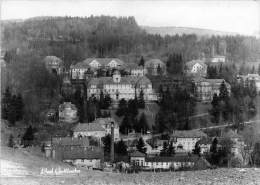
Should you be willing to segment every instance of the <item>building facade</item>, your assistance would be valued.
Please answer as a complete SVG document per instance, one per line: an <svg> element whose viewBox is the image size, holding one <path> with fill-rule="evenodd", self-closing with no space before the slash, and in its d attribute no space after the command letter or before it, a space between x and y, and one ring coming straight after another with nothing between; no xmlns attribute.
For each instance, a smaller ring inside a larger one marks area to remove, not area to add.
<svg viewBox="0 0 260 185"><path fill-rule="evenodd" d="M44 62L47 70L49 70L51 72L58 74L63 74L61 73L65 72L64 64L62 60L59 58L55 56L47 56L44 58Z"/></svg>
<svg viewBox="0 0 260 185"><path fill-rule="evenodd" d="M229 83L228 83L223 79L211 79L199 78L195 78L197 79L193 79L194 89L195 96L198 101L207 102L208 102L212 101L214 94L215 94L219 95L221 83L224 82L226 86L229 93L229 95L231 91L231 87Z"/></svg>
<svg viewBox="0 0 260 185"><path fill-rule="evenodd" d="M73 136L76 137L87 137L89 136L94 137L101 138L107 135L111 134L111 125L113 122L114 126L114 140L117 141L120 139L119 130L119 126L113 118L97 118L97 119L90 123L79 123L73 130Z"/></svg>
<svg viewBox="0 0 260 185"><path fill-rule="evenodd" d="M175 148L177 154L179 152L177 151L188 153L188 152L192 152L195 147L195 145L198 141L207 136L204 132L192 130L184 131L180 131L176 130L178 131L174 131L171 137L172 142L173 140L173 145Z"/></svg>
<svg viewBox="0 0 260 185"><path fill-rule="evenodd" d="M207 65L203 62L205 61L199 60L194 60L187 62L185 65L185 70L186 74L194 76L200 76L205 77L207 74Z"/></svg>
<svg viewBox="0 0 260 185"><path fill-rule="evenodd" d="M151 59L147 61L146 61L144 65L144 67L147 72L147 74L155 76L160 75L166 75L166 64L160 60L158 59Z"/></svg>
<svg viewBox="0 0 260 185"><path fill-rule="evenodd" d="M77 110L76 106L70 102L65 102L59 106L59 121L61 122L70 123L74 123L78 121Z"/></svg>
<svg viewBox="0 0 260 185"><path fill-rule="evenodd" d="M238 75L237 78L238 82L243 83L243 84L245 87L247 80L249 84L252 82L254 82L256 87L257 92L260 92L260 75L258 74L249 74L247 75Z"/></svg>
<svg viewBox="0 0 260 185"><path fill-rule="evenodd" d="M112 100L117 101L121 99L129 100L130 99L134 99L136 95L138 98L142 90L144 96L143 96L145 101L152 101L157 100L157 96L152 87L152 83L151 82L147 77L143 76L139 77L140 76L126 76L122 77L118 71L115 71L112 77L107 77L93 78L88 82L87 87L88 98L90 97L94 97L99 98L101 92L101 90L105 96L106 94L110 96Z"/></svg>
<svg viewBox="0 0 260 185"><path fill-rule="evenodd" d="M86 77L86 73L88 73L90 71L95 71L99 69L110 69L108 70L117 69L124 69L125 67L125 63L121 60L117 58L87 58L85 60L74 65L71 65L70 68L71 78L74 79L85 79Z"/></svg>

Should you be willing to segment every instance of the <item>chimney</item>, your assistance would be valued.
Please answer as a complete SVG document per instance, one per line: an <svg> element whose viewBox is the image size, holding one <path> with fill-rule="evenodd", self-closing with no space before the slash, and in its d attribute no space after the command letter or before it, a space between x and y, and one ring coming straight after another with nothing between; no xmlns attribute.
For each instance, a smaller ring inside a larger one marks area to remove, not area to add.
<svg viewBox="0 0 260 185"><path fill-rule="evenodd" d="M114 161L114 122L111 122L111 143L110 154L110 158L112 164Z"/></svg>

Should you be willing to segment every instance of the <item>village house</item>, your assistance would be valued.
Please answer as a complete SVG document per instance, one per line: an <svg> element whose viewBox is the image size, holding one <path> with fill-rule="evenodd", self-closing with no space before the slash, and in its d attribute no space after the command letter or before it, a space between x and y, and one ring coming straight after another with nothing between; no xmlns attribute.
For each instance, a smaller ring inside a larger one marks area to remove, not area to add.
<svg viewBox="0 0 260 185"><path fill-rule="evenodd" d="M44 62L47 70L56 74L62 74L65 70L63 61L59 58L55 56L47 56L44 58Z"/></svg>
<svg viewBox="0 0 260 185"><path fill-rule="evenodd" d="M243 83L244 87L248 81L249 85L251 82L255 82L255 87L256 85L257 92L260 92L260 75L258 74L249 74L245 75L239 75L238 74L237 79L239 83Z"/></svg>
<svg viewBox="0 0 260 185"><path fill-rule="evenodd" d="M226 57L222 55L215 55L211 57L210 60L211 63L225 63L226 61Z"/></svg>
<svg viewBox="0 0 260 185"><path fill-rule="evenodd" d="M86 73L90 71L95 71L99 69L110 69L108 70L117 69L124 69L125 67L125 63L121 60L117 58L87 58L87 59L74 65L71 65L70 68L71 78L74 79L85 79Z"/></svg>
<svg viewBox="0 0 260 185"><path fill-rule="evenodd" d="M113 118L97 118L97 119L90 123L79 123L73 130L73 136L76 137L85 137L90 136L94 137L101 138L109 134L111 134L111 128L112 122L114 125L114 140L117 141L120 139L119 130L119 126Z"/></svg>
<svg viewBox="0 0 260 185"><path fill-rule="evenodd" d="M204 137L198 141L198 144L200 148L201 152L201 154L205 154L210 152L210 148L212 144L212 140L213 139Z"/></svg>
<svg viewBox="0 0 260 185"><path fill-rule="evenodd" d="M147 70L142 66L140 66L135 63L129 63L128 62L127 67L125 70L131 75L134 76L145 76L143 75L147 74Z"/></svg>
<svg viewBox="0 0 260 185"><path fill-rule="evenodd" d="M193 149L195 148L195 144L201 139L204 137L208 137L207 136L204 132L196 130L186 130L182 131L176 130L177 131L173 131L171 138L172 142L173 140L173 145L175 148L176 153L181 153L185 152L188 153L188 152L192 153Z"/></svg>
<svg viewBox="0 0 260 185"><path fill-rule="evenodd" d="M143 92L143 96L145 101L152 101L157 100L157 96L152 87L152 83L151 82L147 77L143 76L139 77L140 76L126 76L122 77L118 71L115 71L112 77L107 77L93 78L89 81L87 85L88 93L88 98L91 97L95 97L99 99L99 98L101 91L105 94L104 95L108 94L111 98L113 100L118 101L121 99L129 100L130 99L134 99L136 95L138 98L140 94L140 92Z"/></svg>
<svg viewBox="0 0 260 185"><path fill-rule="evenodd" d="M185 71L187 75L196 76L200 76L205 77L207 74L207 65L203 62L205 61L199 60L194 60L187 62L185 65Z"/></svg>
<svg viewBox="0 0 260 185"><path fill-rule="evenodd" d="M166 75L166 64L160 60L158 59L151 59L147 61L146 61L144 65L144 67L147 72L147 74L156 76L159 75Z"/></svg>
<svg viewBox="0 0 260 185"><path fill-rule="evenodd" d="M73 137L89 137L89 136L98 138L102 139L101 138L106 136L106 132L105 128L104 128L99 124L97 124L92 122L90 123L78 123L73 130Z"/></svg>
<svg viewBox="0 0 260 185"><path fill-rule="evenodd" d="M69 123L74 123L78 121L77 110L76 106L70 102L64 102L63 104L59 105L59 120L60 122Z"/></svg>
<svg viewBox="0 0 260 185"><path fill-rule="evenodd" d="M226 86L229 93L231 92L231 87L229 83L228 83L223 79L208 79L202 78L198 77L200 78L193 78L194 90L195 96L198 101L207 102L208 102L212 101L214 94L215 94L219 95L221 83L224 82Z"/></svg>
<svg viewBox="0 0 260 185"><path fill-rule="evenodd" d="M190 155L192 156L184 155L178 155L171 157L162 157L158 156L154 157L148 157L144 154L138 151L136 151L130 154L130 164L134 166L138 166L142 168L143 169L151 170L160 169L169 169L178 170L184 168L192 168L195 166L196 162L198 162L200 158L197 156Z"/></svg>
<svg viewBox="0 0 260 185"><path fill-rule="evenodd" d="M46 157L50 157L54 159L60 160L80 167L97 168L101 168L101 167L103 160L104 153L103 152L103 148L99 146L90 145L89 139L87 137L85 138L62 137L55 137L57 138L52 138L51 145L46 145L45 148Z"/></svg>

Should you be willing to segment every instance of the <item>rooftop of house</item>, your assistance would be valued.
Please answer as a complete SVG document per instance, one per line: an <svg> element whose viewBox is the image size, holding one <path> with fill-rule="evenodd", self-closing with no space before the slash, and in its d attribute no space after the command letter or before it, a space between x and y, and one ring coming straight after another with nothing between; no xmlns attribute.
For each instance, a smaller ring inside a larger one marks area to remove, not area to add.
<svg viewBox="0 0 260 185"><path fill-rule="evenodd" d="M125 84L136 85L138 86L143 85L148 86L146 85L151 85L151 81L145 76L140 76L142 77L136 76L122 76L119 83L115 82L114 83L113 77L107 77L93 78L89 81L88 86L95 85L101 87L106 84Z"/></svg>
<svg viewBox="0 0 260 185"><path fill-rule="evenodd" d="M139 64L133 63L127 63L127 69L132 69L130 70L137 69L142 69L145 67L141 66L137 65Z"/></svg>
<svg viewBox="0 0 260 185"><path fill-rule="evenodd" d="M52 144L55 146L80 146L84 147L89 146L89 139L87 137L81 138L65 137L53 137L52 140Z"/></svg>
<svg viewBox="0 0 260 185"><path fill-rule="evenodd" d="M47 56L44 58L44 62L48 64L48 63L57 62L58 64L62 64L63 62L61 59L55 56Z"/></svg>
<svg viewBox="0 0 260 185"><path fill-rule="evenodd" d="M111 125L112 121L113 122L115 127L118 127L118 125L114 118L110 117L106 117L108 118L98 118L91 123L94 123L99 124L103 126L104 125Z"/></svg>
<svg viewBox="0 0 260 185"><path fill-rule="evenodd" d="M64 102L64 103L59 105L59 110L69 109L76 110L77 110L76 106L70 102Z"/></svg>
<svg viewBox="0 0 260 185"><path fill-rule="evenodd" d="M101 126L103 125L99 124L92 122L94 123L80 123L75 126L73 130L75 132L90 132L101 131L105 132L105 129Z"/></svg>
<svg viewBox="0 0 260 185"><path fill-rule="evenodd" d="M172 137L183 138L198 138L207 137L207 136L204 132L197 130L175 130L177 131L173 131L172 136Z"/></svg>
<svg viewBox="0 0 260 185"><path fill-rule="evenodd" d="M206 145L210 144L211 146L212 142L212 139L208 137L204 137L202 138L197 142L202 145Z"/></svg>
<svg viewBox="0 0 260 185"><path fill-rule="evenodd" d="M83 61L75 64L76 65L71 65L70 69L71 68L88 68L90 67L89 64L94 61L97 61L101 66L105 66L109 64L112 61L114 61L118 63L119 65L123 66L126 64L123 61L117 58L88 58Z"/></svg>
<svg viewBox="0 0 260 185"><path fill-rule="evenodd" d="M205 61L201 60L197 59L198 60L193 60L188 62L185 64L186 66L189 70L192 69L193 66L198 63L199 64L203 66L203 67L207 67L207 65L203 62Z"/></svg>
<svg viewBox="0 0 260 185"><path fill-rule="evenodd" d="M192 155L191 156L185 155L175 155L177 156L169 157L160 157L162 156L154 157L146 157L145 161L148 162L196 162L199 158L198 156Z"/></svg>
<svg viewBox="0 0 260 185"><path fill-rule="evenodd" d="M135 152L130 153L130 157L145 157L146 155L145 154L138 151L133 151Z"/></svg>
<svg viewBox="0 0 260 185"><path fill-rule="evenodd" d="M160 64L161 65L165 65L165 63L159 59L149 59L151 60L147 60L145 63L145 66L148 67L152 65L156 65Z"/></svg>
<svg viewBox="0 0 260 185"><path fill-rule="evenodd" d="M58 153L62 153L62 159L65 160L85 159L103 159L103 149L100 147L92 146L90 147L78 147L68 148L70 147L64 148L60 148L55 151Z"/></svg>

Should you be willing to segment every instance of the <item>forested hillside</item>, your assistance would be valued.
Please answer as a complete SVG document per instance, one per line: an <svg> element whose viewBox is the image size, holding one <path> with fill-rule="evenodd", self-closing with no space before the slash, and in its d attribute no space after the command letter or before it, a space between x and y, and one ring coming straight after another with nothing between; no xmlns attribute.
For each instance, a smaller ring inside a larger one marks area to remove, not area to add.
<svg viewBox="0 0 260 185"><path fill-rule="evenodd" d="M146 58L157 57L165 61L169 54L174 53L178 53L182 54L184 61L198 58L202 52L208 57L210 54L210 49L214 44L216 53L220 53L220 42L225 40L227 48L227 57L230 61L239 62L254 62L260 59L260 41L253 37L237 36L213 36L209 38L205 37L199 37L195 35L169 36L152 35L145 32L136 22L134 17L123 17L93 16L84 18L76 17L40 17L24 20L26 21L8 21L2 22L2 46L7 52L7 63L12 57L12 53L17 53L17 47L20 54L31 52L40 57L48 55L54 55L63 59L67 68L71 63L80 61L87 57L119 57L127 61L138 61L142 55Z"/></svg>

